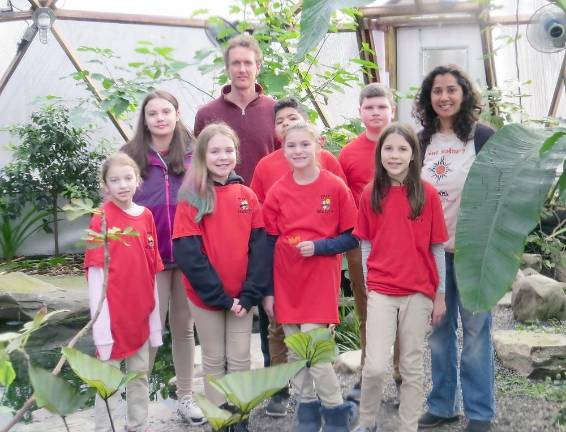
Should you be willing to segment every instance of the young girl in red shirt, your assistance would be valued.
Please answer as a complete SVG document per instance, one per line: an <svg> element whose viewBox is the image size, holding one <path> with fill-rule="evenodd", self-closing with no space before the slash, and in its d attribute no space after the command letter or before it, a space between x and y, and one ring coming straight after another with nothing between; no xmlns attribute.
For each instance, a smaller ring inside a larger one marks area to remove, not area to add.
<svg viewBox="0 0 566 432"><path fill-rule="evenodd" d="M286 336L301 331L307 331L338 323L338 306L341 253L358 246L358 242L351 234L356 219L356 208L352 195L344 181L328 171L321 169L316 161L320 148L318 131L312 126L301 122L290 126L284 135L283 152L293 171L284 175L268 192L263 208L266 227L271 243L275 243L274 264L274 278L275 319L282 324ZM303 370L294 377L293 384L298 392L297 423L296 432L315 432L319 430L324 416L324 431L349 431L356 411L356 405L343 400L338 380L331 363L319 363ZM270 297L266 297L263 304L268 314ZM296 360L296 354L289 352L289 360Z"/></svg>
<svg viewBox="0 0 566 432"><path fill-rule="evenodd" d="M249 310L260 302L269 283L270 274L266 237L260 207L254 192L243 184L243 179L233 172L237 161L238 138L230 127L223 123L207 125L198 137L190 168L180 191L173 232L173 246L174 258L182 270L191 312L194 317L202 351L203 369L205 376L221 377L230 372L250 370L250 343L253 317ZM226 401L224 397L205 380L205 392L208 399L219 406ZM240 423L234 430L247 432L247 423Z"/></svg>
<svg viewBox="0 0 566 432"><path fill-rule="evenodd" d="M420 179L421 165L420 149L416 136L410 126L393 123L383 131L379 139L375 157L375 179L364 189L360 202L358 219L353 234L361 241L362 261L368 292L366 360L363 366L359 425L355 430L360 432L377 431L376 419L384 383L387 374L391 347L398 332L400 343L400 370L402 378L399 413L401 425L399 430L405 432L416 431L424 399L423 382L423 347L431 316L433 325L439 321L445 312L444 291L444 258L443 243L448 238L441 204L434 186Z"/></svg>
<svg viewBox="0 0 566 432"><path fill-rule="evenodd" d="M158 250L156 230L151 212L146 208L135 204L132 200L140 181L140 173L136 163L125 153L116 153L105 161L102 168L102 177L105 193L108 198L102 209L108 229L116 227L121 229L132 228L137 235L124 237L118 240L109 239L109 268L107 293L99 316L93 326L93 337L98 357L117 367L124 361L128 372L140 372L144 374L129 382L126 387L127 399L127 418L126 431L144 431L147 422L149 397L148 386L149 347L156 347L162 344L158 300L155 279L157 273L164 268ZM93 315L103 293L104 250L100 247L86 250L84 265L87 271L90 309ZM108 414L102 400L97 396L95 404L95 430L99 432L111 430ZM114 421L119 419L115 412L120 392L108 400ZM94 215L89 228L99 233L101 229L101 215Z"/></svg>

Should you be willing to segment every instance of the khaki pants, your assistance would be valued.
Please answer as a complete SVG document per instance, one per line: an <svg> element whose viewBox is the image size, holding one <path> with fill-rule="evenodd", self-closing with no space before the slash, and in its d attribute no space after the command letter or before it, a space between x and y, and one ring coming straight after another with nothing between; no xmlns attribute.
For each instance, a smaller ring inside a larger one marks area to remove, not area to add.
<svg viewBox="0 0 566 432"><path fill-rule="evenodd" d="M157 285L162 329L165 329L165 320L169 311L169 325L171 333L173 362L176 375L177 396L179 400L184 396L191 393L193 385L195 341L194 336L194 321L191 314L182 278L182 272L178 269L165 270L157 274ZM158 347L149 347L150 358L149 371L153 369L154 362Z"/></svg>
<svg viewBox="0 0 566 432"><path fill-rule="evenodd" d="M253 315L250 311L243 317L238 318L231 311L210 311L197 306L189 300L189 305L196 324L202 355L202 368L206 377L211 376L218 379L229 373L239 371L246 371L250 369L251 362L250 355L250 346ZM225 402L224 396L211 386L208 379L204 379L204 384L206 397L212 402L218 406Z"/></svg>
<svg viewBox="0 0 566 432"><path fill-rule="evenodd" d="M366 358L362 373L362 390L360 406L360 425L368 427L374 424L379 411L384 382L387 375L391 348L398 332L400 336L400 370L402 378L399 413L401 422L399 432L416 432L418 427L418 419L421 414L424 400L423 380L424 376L423 359L425 338L429 325L433 304L431 299L419 293L407 296L397 297L384 295L371 291L368 296L368 318L367 322L368 336Z"/></svg>
<svg viewBox="0 0 566 432"><path fill-rule="evenodd" d="M143 431L146 425L148 414L149 393L147 372L149 355L148 350L149 343L147 341L136 353L124 360L127 372L144 372L144 376L130 381L126 386L127 420L126 431ZM108 432L112 431L106 405L97 393L95 401L95 432ZM112 419L117 431L120 428L116 426L122 422L118 408L121 391L119 389L108 401L109 407L112 415ZM119 368L122 361L114 360L106 361L106 363Z"/></svg>
<svg viewBox="0 0 566 432"><path fill-rule="evenodd" d="M356 307L356 311L359 319L359 327L361 354L361 365L364 366L366 351L366 332L367 310L367 293L363 273L361 250L359 247L346 252L350 284L354 297ZM401 381L401 375L399 369L399 339L397 335L394 345L394 356L393 360L394 370L393 376L396 381Z"/></svg>
<svg viewBox="0 0 566 432"><path fill-rule="evenodd" d="M286 363L287 361L288 349L284 342L285 334L282 325L274 321L270 321L268 329L269 352L270 356L270 365L273 366Z"/></svg>
<svg viewBox="0 0 566 432"><path fill-rule="evenodd" d="M339 382L332 365L333 364L329 363L319 363L308 368L303 368L292 380L293 385L300 396L298 402L307 402L317 400L317 392L323 406L330 407L334 407L343 404L343 400ZM311 324L291 325L284 324L283 329L286 336L296 333L300 331L305 332L327 326L320 324ZM298 360L298 356L292 350L288 350L288 362Z"/></svg>

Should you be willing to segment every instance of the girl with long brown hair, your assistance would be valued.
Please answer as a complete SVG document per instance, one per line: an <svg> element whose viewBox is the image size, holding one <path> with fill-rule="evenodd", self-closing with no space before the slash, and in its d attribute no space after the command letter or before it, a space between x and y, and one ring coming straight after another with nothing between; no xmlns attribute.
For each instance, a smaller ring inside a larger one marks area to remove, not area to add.
<svg viewBox="0 0 566 432"><path fill-rule="evenodd" d="M198 425L207 421L192 397L195 340L194 342L194 322L190 312L181 278L182 274L176 264L172 254L172 232L177 202L177 194L190 159L191 134L181 121L178 101L172 94L163 90L156 90L146 96L142 104L136 131L134 137L121 149L136 161L141 172L143 182L133 198L135 202L150 209L156 222L159 250L166 269L157 274L157 280L162 328L164 328L167 315L169 315L169 326L171 331L173 360L176 374L177 398L177 414L191 425ZM150 372L153 366L157 350L150 347Z"/></svg>
<svg viewBox="0 0 566 432"><path fill-rule="evenodd" d="M379 406L375 401L380 401L389 362L391 347L399 334L399 359L402 382L400 390L400 432L416 431L424 396L423 346L429 322L436 324L444 314L444 257L442 244L447 237L442 208L436 190L429 184L420 179L421 163L418 141L410 126L394 123L384 129L380 136L376 150L374 180L364 188L360 202L358 220L353 233L361 242L363 268L368 292L366 357L362 372L362 380L359 425L356 430L360 432L376 431ZM370 337L378 332L379 337Z"/></svg>

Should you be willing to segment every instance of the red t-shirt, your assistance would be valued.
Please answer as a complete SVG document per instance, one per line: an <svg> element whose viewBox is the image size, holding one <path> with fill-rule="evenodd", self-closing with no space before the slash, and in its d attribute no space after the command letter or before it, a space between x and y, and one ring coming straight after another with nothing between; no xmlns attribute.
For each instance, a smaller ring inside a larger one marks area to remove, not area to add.
<svg viewBox="0 0 566 432"><path fill-rule="evenodd" d="M364 132L345 146L341 151L338 157L339 162L341 165L347 180L347 183L353 194L357 206L359 207L360 198L363 190L367 184L373 180L375 167L375 155L377 142L369 140Z"/></svg>
<svg viewBox="0 0 566 432"><path fill-rule="evenodd" d="M149 337L149 317L155 306L154 290L155 284L155 274L164 269L158 250L156 231L152 214L147 208L138 216L129 215L109 200L103 207L108 229L115 227L123 230L130 226L139 236L124 236L119 240L109 239L109 254L110 258L108 278L107 301L109 309L112 337L114 341L111 355L111 359L117 360L127 358L139 350ZM104 252L102 246L85 251L84 267L104 267ZM89 228L97 232L101 232L101 215L95 215L92 219Z"/></svg>
<svg viewBox="0 0 566 432"><path fill-rule="evenodd" d="M215 187L216 199L213 213L205 216L199 223L195 223L196 208L183 200L178 202L173 231L173 239L190 236L202 236L204 252L223 284L224 290L228 295L234 298L238 297L241 292L247 273L249 249L249 242L252 230L264 227L261 211L257 198L251 189L239 183ZM183 276L187 295L194 304L204 309L211 310L220 310L204 303L185 276Z"/></svg>
<svg viewBox="0 0 566 432"><path fill-rule="evenodd" d="M410 219L411 210L404 186L392 187L382 202L382 213L375 213L371 208L371 193L373 182L364 189L361 200L357 222L353 234L360 239L370 241L372 246L367 262L367 288L385 295L402 296L420 292L429 297L434 298L438 282L438 276L435 262L431 250L431 245L445 242L448 237L441 204L437 193L433 186L423 180L425 200L421 215L414 220Z"/></svg>
<svg viewBox="0 0 566 432"><path fill-rule="evenodd" d="M250 186L254 190L261 204L264 202L268 191L276 182L286 174L292 171L290 165L285 157L282 149L278 149L272 153L262 158L256 167L254 173ZM341 178L346 182L346 178L342 169L336 157L329 151L322 149L320 153L320 166Z"/></svg>
<svg viewBox="0 0 566 432"><path fill-rule="evenodd" d="M317 323L338 323L338 302L340 282L341 255L302 257L296 247L299 242L334 237L353 227L356 217L356 209L352 195L343 181L333 174L322 169L319 176L312 184L300 185L295 182L291 173L287 173L270 189L263 207L264 217L268 234L279 236L275 247L274 268L275 311L277 322L284 324Z"/></svg>

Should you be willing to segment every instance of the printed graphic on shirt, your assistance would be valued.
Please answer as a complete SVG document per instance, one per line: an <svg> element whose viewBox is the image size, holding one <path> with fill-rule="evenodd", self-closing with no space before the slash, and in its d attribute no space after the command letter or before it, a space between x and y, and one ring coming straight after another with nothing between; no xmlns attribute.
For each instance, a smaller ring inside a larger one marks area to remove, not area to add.
<svg viewBox="0 0 566 432"><path fill-rule="evenodd" d="M446 178L449 172L452 172L452 169L450 167L451 163L447 162L444 154L439 160L433 163L429 170L433 179L438 184L442 179Z"/></svg>
<svg viewBox="0 0 566 432"><path fill-rule="evenodd" d="M153 236L150 234L148 234L147 237L148 247L151 249L153 249L155 245L155 241Z"/></svg>
<svg viewBox="0 0 566 432"><path fill-rule="evenodd" d="M251 209L247 198L239 198L240 203L239 204L239 213L250 213L251 211Z"/></svg>
<svg viewBox="0 0 566 432"><path fill-rule="evenodd" d="M332 213L331 202L332 204L331 195L327 194L323 194L325 195L321 195L321 205L319 210L317 211L320 213Z"/></svg>

